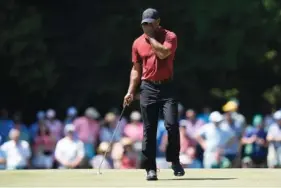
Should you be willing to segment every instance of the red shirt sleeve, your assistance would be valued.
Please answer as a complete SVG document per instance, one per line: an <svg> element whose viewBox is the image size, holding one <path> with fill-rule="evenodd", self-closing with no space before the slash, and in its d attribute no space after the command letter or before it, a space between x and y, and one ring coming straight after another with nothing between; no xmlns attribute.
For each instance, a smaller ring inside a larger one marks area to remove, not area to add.
<svg viewBox="0 0 281 188"><path fill-rule="evenodd" d="M170 49L173 54L176 50L177 48L177 38L176 34L172 32L168 32L165 37L165 41L163 45L167 48Z"/></svg>
<svg viewBox="0 0 281 188"><path fill-rule="evenodd" d="M137 63L141 62L141 59L137 50L137 42L135 41L132 46L132 61L133 63Z"/></svg>

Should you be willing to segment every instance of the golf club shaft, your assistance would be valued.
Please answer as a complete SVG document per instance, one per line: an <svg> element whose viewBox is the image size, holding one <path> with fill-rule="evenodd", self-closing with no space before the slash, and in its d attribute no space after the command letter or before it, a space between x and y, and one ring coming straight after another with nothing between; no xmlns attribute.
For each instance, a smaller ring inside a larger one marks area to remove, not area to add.
<svg viewBox="0 0 281 188"><path fill-rule="evenodd" d="M115 129L111 138L111 140L109 144L109 146L106 150L106 152L105 152L101 162L99 166L98 173L100 174L101 167L108 152L112 144L116 133L119 128L121 120L122 120L126 107L126 106L124 107L123 108L118 121L117 124L116 128Z"/></svg>

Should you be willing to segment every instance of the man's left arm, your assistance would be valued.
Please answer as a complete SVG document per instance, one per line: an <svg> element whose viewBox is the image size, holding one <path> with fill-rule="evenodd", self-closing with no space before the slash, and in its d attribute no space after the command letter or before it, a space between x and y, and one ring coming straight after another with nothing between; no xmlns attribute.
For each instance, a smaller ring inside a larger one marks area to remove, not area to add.
<svg viewBox="0 0 281 188"><path fill-rule="evenodd" d="M149 39L150 43L158 58L163 59L167 58L167 57L175 51L177 47L177 35L171 32L166 34L165 40L163 44L159 43L155 38L151 37Z"/></svg>

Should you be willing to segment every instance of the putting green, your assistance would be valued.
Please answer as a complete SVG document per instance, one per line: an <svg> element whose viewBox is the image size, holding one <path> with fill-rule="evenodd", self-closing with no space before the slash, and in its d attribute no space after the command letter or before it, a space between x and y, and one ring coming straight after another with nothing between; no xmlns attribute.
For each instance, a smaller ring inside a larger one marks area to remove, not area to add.
<svg viewBox="0 0 281 188"><path fill-rule="evenodd" d="M199 169L186 169L186 175L182 177L174 177L171 170L167 169L162 169L158 174L159 181L149 182L145 181L145 175L143 170L102 170L102 174L98 175L96 169L90 169L88 170L36 170L4 171L0 171L0 187L22 187L20 188L29 187L75 187L79 188L86 187L128 187L132 188L136 187L140 188L155 187L161 187L178 188L182 187L186 188L195 187L244 187L242 188L251 187L281 187L281 173L280 169Z"/></svg>

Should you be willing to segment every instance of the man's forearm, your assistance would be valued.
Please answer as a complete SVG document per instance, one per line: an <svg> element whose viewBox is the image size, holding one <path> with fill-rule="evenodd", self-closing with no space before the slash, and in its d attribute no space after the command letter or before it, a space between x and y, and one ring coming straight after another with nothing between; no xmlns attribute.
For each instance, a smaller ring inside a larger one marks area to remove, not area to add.
<svg viewBox="0 0 281 188"><path fill-rule="evenodd" d="M204 151L206 149L206 145L205 140L200 136L198 136L197 135L196 140L203 149Z"/></svg>
<svg viewBox="0 0 281 188"><path fill-rule="evenodd" d="M160 43L155 39L153 38L149 38L150 43L157 56L162 59L166 58L169 54L170 56L170 50Z"/></svg>
<svg viewBox="0 0 281 188"><path fill-rule="evenodd" d="M274 138L270 136L269 136L265 139L269 142L275 141L274 140Z"/></svg>
<svg viewBox="0 0 281 188"><path fill-rule="evenodd" d="M73 161L73 166L75 167L79 166L83 159L83 157L78 157L74 160L76 161Z"/></svg>
<svg viewBox="0 0 281 188"><path fill-rule="evenodd" d="M139 71L138 71L134 68L132 68L130 76L130 82L128 90L129 95L130 94L135 94L136 89L140 82L140 75Z"/></svg>
<svg viewBox="0 0 281 188"><path fill-rule="evenodd" d="M64 166L68 166L68 162L59 157L56 157L56 161L60 163L60 164Z"/></svg>

